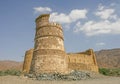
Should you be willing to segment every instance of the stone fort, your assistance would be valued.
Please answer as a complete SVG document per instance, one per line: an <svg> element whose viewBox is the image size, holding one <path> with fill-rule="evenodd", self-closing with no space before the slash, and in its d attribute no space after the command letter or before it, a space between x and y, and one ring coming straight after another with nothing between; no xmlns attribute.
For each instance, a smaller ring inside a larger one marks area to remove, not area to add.
<svg viewBox="0 0 120 84"><path fill-rule="evenodd" d="M34 48L27 51L26 50L24 61L23 68L23 72L26 73L38 74L43 73L57 73L55 72L66 74L64 73L68 73L72 70L78 70L87 71L98 72L98 65L97 67L96 57L94 51L91 49L87 50L83 52L77 53L66 53L64 49L64 40L63 31L61 25L57 23L53 22L49 22L49 19L50 15L48 14L44 14L42 15L41 15L35 20L36 24L36 28L35 41Z"/></svg>

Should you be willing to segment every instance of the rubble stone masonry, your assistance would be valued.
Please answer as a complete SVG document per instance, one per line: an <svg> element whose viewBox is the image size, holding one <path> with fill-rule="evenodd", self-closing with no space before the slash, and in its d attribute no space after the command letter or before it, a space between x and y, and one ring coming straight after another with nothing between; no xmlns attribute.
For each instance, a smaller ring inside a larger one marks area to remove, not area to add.
<svg viewBox="0 0 120 84"><path fill-rule="evenodd" d="M36 28L35 43L34 47L33 56L31 67L30 73L38 74L41 73L55 73L53 72L65 73L67 70L68 66L66 59L67 59L66 56L64 49L64 45L63 41L64 41L62 28L59 24L55 23L50 23L49 20L49 14L45 14L40 16L36 19Z"/></svg>

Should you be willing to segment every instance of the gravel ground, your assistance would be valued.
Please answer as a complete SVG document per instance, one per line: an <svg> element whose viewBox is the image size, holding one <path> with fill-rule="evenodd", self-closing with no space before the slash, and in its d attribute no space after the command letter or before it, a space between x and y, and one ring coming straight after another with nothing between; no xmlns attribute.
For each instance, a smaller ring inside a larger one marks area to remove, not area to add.
<svg viewBox="0 0 120 84"><path fill-rule="evenodd" d="M59 80L61 81L55 81L57 80L53 81L47 80L48 81L42 80L38 81L40 80L35 80L23 77L13 76L0 76L0 84L120 84L120 77L105 77L90 79L75 81L63 81Z"/></svg>
<svg viewBox="0 0 120 84"><path fill-rule="evenodd" d="M74 70L73 72L72 70L72 72L68 74L64 74L64 75L59 73L55 73L47 74L46 73L34 75L32 74L27 74L26 76L30 78L36 78L36 80L69 80L70 81L75 80L73 81L78 80L82 80L86 79L93 78L94 75L98 75L96 74L91 72L79 71Z"/></svg>

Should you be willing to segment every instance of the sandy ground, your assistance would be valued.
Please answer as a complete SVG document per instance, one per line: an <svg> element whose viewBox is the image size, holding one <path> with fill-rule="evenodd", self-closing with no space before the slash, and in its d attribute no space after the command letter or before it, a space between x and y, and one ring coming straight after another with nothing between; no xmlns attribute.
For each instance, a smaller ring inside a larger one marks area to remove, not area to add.
<svg viewBox="0 0 120 84"><path fill-rule="evenodd" d="M84 80L76 81L39 81L26 78L15 76L0 76L0 84L120 84L120 77L105 77L93 79Z"/></svg>

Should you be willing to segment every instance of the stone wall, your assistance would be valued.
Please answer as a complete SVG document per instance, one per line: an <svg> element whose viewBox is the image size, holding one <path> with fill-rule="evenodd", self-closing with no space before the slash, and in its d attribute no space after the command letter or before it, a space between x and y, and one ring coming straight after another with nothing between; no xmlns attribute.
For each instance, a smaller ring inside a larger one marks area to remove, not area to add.
<svg viewBox="0 0 120 84"><path fill-rule="evenodd" d="M98 72L98 68L96 60L95 55L92 49L88 50L86 52L76 53L67 54L68 56L68 60L69 64L68 62L68 68L74 70L82 70L91 71Z"/></svg>
<svg viewBox="0 0 120 84"><path fill-rule="evenodd" d="M31 50L26 51L24 59L23 69L23 73L29 73L31 63L33 55L33 49L29 49Z"/></svg>
<svg viewBox="0 0 120 84"><path fill-rule="evenodd" d="M39 68L35 69L38 71L36 72L43 73L52 73L54 69L55 72L62 72L60 73L67 72L65 73L69 72L66 70L70 69L68 70L80 70L89 71L98 72L98 68L96 60L95 55L92 49L88 50L84 52L76 53L71 53L67 54L64 52L60 50L42 49L44 50L38 51L36 50L35 52L34 50L35 54L39 55L38 58L34 58L35 61L36 59L36 64L40 65L39 66ZM26 51L24 63L23 70L24 72L28 73L30 69L31 59L32 61L33 49L29 49L31 50ZM69 66L66 68L69 68L65 70L64 69L65 66ZM41 70L38 69L41 68Z"/></svg>

